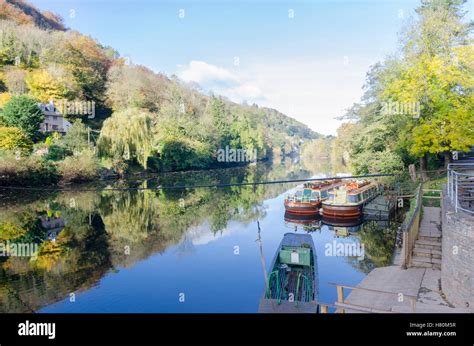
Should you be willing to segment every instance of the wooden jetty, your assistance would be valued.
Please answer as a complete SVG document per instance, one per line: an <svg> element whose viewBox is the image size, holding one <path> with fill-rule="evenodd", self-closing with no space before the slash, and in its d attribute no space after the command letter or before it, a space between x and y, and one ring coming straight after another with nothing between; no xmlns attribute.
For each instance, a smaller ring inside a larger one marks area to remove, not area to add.
<svg viewBox="0 0 474 346"><path fill-rule="evenodd" d="M365 220L388 220L395 210L395 202L387 197L382 195L379 195L363 207L363 214Z"/></svg>

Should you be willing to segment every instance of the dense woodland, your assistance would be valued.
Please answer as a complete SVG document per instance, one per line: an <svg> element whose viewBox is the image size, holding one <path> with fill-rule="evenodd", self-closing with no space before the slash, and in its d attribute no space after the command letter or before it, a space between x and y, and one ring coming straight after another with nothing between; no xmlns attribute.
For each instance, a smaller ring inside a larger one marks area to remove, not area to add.
<svg viewBox="0 0 474 346"><path fill-rule="evenodd" d="M49 12L43 12L20 0L1 0L0 6L0 148L2 157L0 173L4 182L16 183L26 180L31 181L54 182L60 179L68 181L86 180L97 176L100 169L122 175L131 170L169 171L215 167L224 165L216 159L216 151L226 147L256 152L259 160L293 153L306 141L321 137L303 124L275 110L252 105L236 104L220 96L203 93L197 86L185 84L176 78L156 73L145 67L131 64L112 48L104 46L92 38L66 28L59 17ZM64 137L56 134L46 136L38 131L43 116L35 108L37 102L62 101L95 101L96 117L65 115L74 126ZM39 152L48 154L39 157Z"/></svg>
<svg viewBox="0 0 474 346"><path fill-rule="evenodd" d="M401 32L399 51L371 67L367 74L364 95L359 103L353 105L342 118L346 121L338 130L336 138L320 139L308 145L305 151L305 155L330 155L333 159L335 169L340 171L349 170L357 174L381 172L388 173L401 173L410 164L416 164L426 179L426 171L436 169L451 161L454 152L468 151L474 144L474 43L472 34L474 23L465 20L466 13L463 5L467 1L455 0L422 0L416 11L417 17Z"/></svg>

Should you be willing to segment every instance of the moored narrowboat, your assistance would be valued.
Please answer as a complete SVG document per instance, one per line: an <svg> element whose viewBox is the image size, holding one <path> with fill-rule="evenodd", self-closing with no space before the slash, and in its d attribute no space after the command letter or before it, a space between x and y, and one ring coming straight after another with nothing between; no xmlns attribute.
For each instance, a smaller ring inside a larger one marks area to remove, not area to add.
<svg viewBox="0 0 474 346"><path fill-rule="evenodd" d="M328 198L330 191L342 184L341 180L335 180L333 181L321 181L304 184L303 188L299 188L293 194L286 196L284 203L285 208L288 213L304 215L313 214L318 214L321 207L321 202Z"/></svg>
<svg viewBox="0 0 474 346"><path fill-rule="evenodd" d="M364 180L360 180L356 181L352 181L329 192L329 198L322 202L322 215L327 218L360 218L363 214L363 207L380 193L380 189L377 183Z"/></svg>

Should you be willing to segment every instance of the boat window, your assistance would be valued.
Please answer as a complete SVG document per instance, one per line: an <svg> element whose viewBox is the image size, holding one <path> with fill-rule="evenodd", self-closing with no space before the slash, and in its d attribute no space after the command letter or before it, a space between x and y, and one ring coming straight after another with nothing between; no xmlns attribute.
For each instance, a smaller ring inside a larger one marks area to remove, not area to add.
<svg viewBox="0 0 474 346"><path fill-rule="evenodd" d="M327 190L323 190L322 192L321 190L321 198L327 198L328 196L328 192Z"/></svg>
<svg viewBox="0 0 474 346"><path fill-rule="evenodd" d="M359 201L359 196L361 195L357 194L355 195L348 195L348 202L353 203L358 203Z"/></svg>
<svg viewBox="0 0 474 346"><path fill-rule="evenodd" d="M299 190L295 192L295 196L294 194L296 200L301 200L301 199L303 195L303 191Z"/></svg>
<svg viewBox="0 0 474 346"><path fill-rule="evenodd" d="M319 198L319 192L317 191L313 191L312 194L311 198L313 199L311 200L318 200Z"/></svg>
<svg viewBox="0 0 474 346"><path fill-rule="evenodd" d="M310 190L312 189L304 189L303 194L303 199L306 200L310 200L312 191Z"/></svg>

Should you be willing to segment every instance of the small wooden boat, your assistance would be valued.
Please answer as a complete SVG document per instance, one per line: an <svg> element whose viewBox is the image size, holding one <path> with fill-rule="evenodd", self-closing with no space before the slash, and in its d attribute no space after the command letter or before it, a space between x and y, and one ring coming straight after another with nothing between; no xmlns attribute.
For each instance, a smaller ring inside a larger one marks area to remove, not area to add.
<svg viewBox="0 0 474 346"><path fill-rule="evenodd" d="M317 260L315 248L311 235L307 234L302 234L286 233L278 248L271 265L271 270L266 283L266 287L263 296L260 301L259 308L259 312L266 313L316 313L318 309Z"/></svg>
<svg viewBox="0 0 474 346"><path fill-rule="evenodd" d="M380 191L379 185L377 183L364 180L352 181L329 192L329 198L322 202L322 215L327 218L360 218L363 214L363 207L378 195Z"/></svg>
<svg viewBox="0 0 474 346"><path fill-rule="evenodd" d="M303 188L296 189L295 193L286 197L284 203L285 208L288 213L304 215L313 214L318 214L321 207L321 202L328 198L330 191L342 184L341 180L337 179L332 181L321 181L304 184Z"/></svg>

